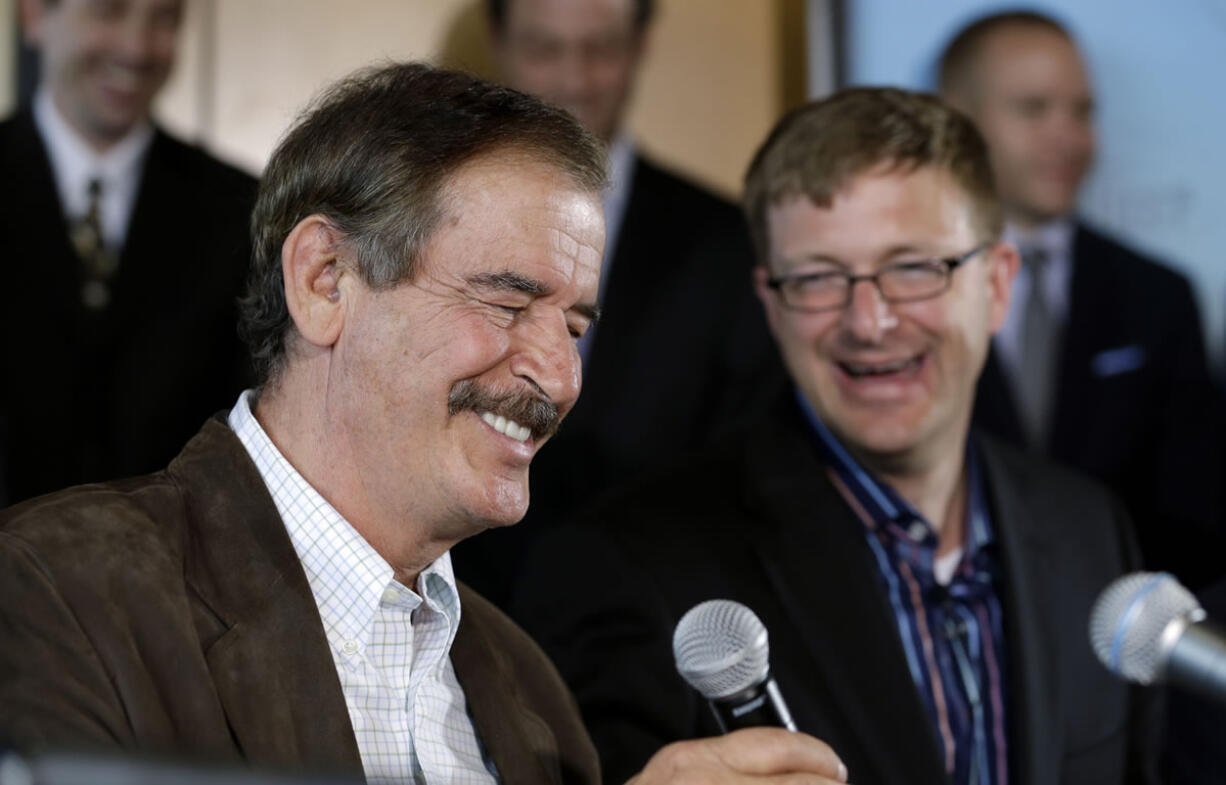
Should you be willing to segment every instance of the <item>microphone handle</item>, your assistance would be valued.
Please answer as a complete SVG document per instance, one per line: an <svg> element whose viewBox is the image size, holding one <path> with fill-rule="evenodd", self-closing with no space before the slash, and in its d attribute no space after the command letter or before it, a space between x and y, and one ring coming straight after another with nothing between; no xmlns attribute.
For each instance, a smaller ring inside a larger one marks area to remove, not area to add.
<svg viewBox="0 0 1226 785"><path fill-rule="evenodd" d="M1166 664L1165 675L1168 681L1196 694L1226 704L1226 636L1221 628L1206 622L1188 624L1172 647Z"/></svg>
<svg viewBox="0 0 1226 785"><path fill-rule="evenodd" d="M773 678L768 676L766 680L728 697L708 700L717 722L723 733L750 727L779 727L796 732L796 727Z"/></svg>

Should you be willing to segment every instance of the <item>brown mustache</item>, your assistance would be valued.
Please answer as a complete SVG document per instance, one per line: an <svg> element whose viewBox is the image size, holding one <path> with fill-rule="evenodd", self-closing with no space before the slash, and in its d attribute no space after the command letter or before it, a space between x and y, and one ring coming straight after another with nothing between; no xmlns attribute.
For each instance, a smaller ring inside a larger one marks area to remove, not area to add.
<svg viewBox="0 0 1226 785"><path fill-rule="evenodd" d="M454 415L462 411L487 412L504 417L530 429L534 437L538 439L555 434L561 419L557 407L545 397L522 392L508 393L497 393L470 380L465 380L454 385L449 395L449 414Z"/></svg>

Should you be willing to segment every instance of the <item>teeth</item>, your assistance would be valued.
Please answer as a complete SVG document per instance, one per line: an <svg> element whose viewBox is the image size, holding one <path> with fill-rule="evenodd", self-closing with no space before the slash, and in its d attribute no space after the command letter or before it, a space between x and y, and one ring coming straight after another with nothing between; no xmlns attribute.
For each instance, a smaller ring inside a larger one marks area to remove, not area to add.
<svg viewBox="0 0 1226 785"><path fill-rule="evenodd" d="M488 412L484 412L480 414L481 419L497 431L514 439L521 442L526 441L531 434L531 430L527 427L519 424L501 415L495 415Z"/></svg>
<svg viewBox="0 0 1226 785"><path fill-rule="evenodd" d="M913 365L917 361L913 359L904 359L889 364L879 365L864 365L846 364L845 366L852 375L860 376L863 375L879 375L897 372L905 369Z"/></svg>

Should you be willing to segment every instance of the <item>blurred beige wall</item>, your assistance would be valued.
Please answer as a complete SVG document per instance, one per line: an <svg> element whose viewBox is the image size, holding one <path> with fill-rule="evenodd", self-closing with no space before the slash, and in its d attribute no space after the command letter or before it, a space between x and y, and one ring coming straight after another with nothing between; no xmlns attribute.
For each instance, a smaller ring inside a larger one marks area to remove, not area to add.
<svg viewBox="0 0 1226 785"><path fill-rule="evenodd" d="M781 112L781 62L777 36L781 3L758 0L663 0L629 117L630 127L645 148L668 162L730 195L739 193L741 178L750 157Z"/></svg>
<svg viewBox="0 0 1226 785"><path fill-rule="evenodd" d="M168 126L186 136L200 140L218 154L255 172L261 169L280 136L300 109L324 86L362 66L390 58L433 59L452 18L464 3L452 0L189 0L182 55L175 75L159 103L158 115Z"/></svg>
<svg viewBox="0 0 1226 785"><path fill-rule="evenodd" d="M0 0L0 116L7 115L11 110L15 100L16 78L16 27L16 0Z"/></svg>
<svg viewBox="0 0 1226 785"><path fill-rule="evenodd" d="M254 172L260 170L280 136L296 114L320 88L359 67L384 59L427 59L493 76L480 2L472 0L189 0L178 67L156 110L161 121L181 135L205 144L217 154ZM741 175L753 150L782 110L797 61L784 34L795 27L796 0L660 0L650 46L629 116L629 126L644 147L659 159L730 195L739 192ZM0 0L0 57L5 69L0 100L11 94L14 0Z"/></svg>

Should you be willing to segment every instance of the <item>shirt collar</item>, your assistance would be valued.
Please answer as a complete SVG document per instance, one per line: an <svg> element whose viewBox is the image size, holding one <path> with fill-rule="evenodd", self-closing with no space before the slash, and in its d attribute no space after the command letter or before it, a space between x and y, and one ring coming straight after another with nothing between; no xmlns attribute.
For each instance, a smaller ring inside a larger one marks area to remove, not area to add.
<svg viewBox="0 0 1226 785"><path fill-rule="evenodd" d="M62 191L85 193L88 180L97 178L105 182L134 177L139 174L141 162L153 138L153 127L148 121L142 122L115 145L103 153L97 152L69 125L55 105L49 90L40 87L33 100L33 113L36 124L46 144L56 172L58 184Z"/></svg>
<svg viewBox="0 0 1226 785"><path fill-rule="evenodd" d="M1020 270L1014 286L1014 297L1017 302L1023 302L1035 285L1041 286L1048 308L1061 320L1067 314L1069 305L1069 283L1072 272L1072 243L1075 226L1070 218L1057 218L1025 232L1012 224L1006 225L1002 239L1016 246L1020 251L1030 248L1039 248L1046 252L1047 260L1041 282L1031 281L1029 270L1024 267ZM1023 309L1019 307L1011 309L1010 314L1017 322ZM1021 329L1016 325L1008 325L1012 328Z"/></svg>
<svg viewBox="0 0 1226 785"><path fill-rule="evenodd" d="M602 194L602 205L606 223L606 240L603 272L610 267L631 191L635 172L635 165L636 148L630 136L624 132L618 132L609 145L608 154L610 175L609 186ZM604 282L607 276L602 274L602 292Z"/></svg>
<svg viewBox="0 0 1226 785"><path fill-rule="evenodd" d="M935 549L937 540L934 527L906 500L887 484L881 481L859 463L820 418L797 387L795 395L819 452L868 517L860 519L866 526L892 538L902 536ZM979 466L978 455L973 439L968 439L966 461L968 485L967 526L963 560L972 560L979 550L993 541L994 537L990 524Z"/></svg>
<svg viewBox="0 0 1226 785"><path fill-rule="evenodd" d="M368 642L375 613L389 593L408 597L414 609L424 601L430 609L446 615L449 629L447 645L448 652L459 625L461 611L459 597L449 552L445 553L420 572L416 587L404 587L394 580L394 570L341 514L308 483L272 442L250 409L256 392L248 390L241 395L229 414L229 423L255 463L277 507L307 577L331 646L341 652L346 641Z"/></svg>
<svg viewBox="0 0 1226 785"><path fill-rule="evenodd" d="M1071 218L1061 217L1049 221L1033 228L1024 230L1014 224L1006 224L1002 238L1020 247L1035 246L1043 248L1053 257L1070 255L1074 224Z"/></svg>

